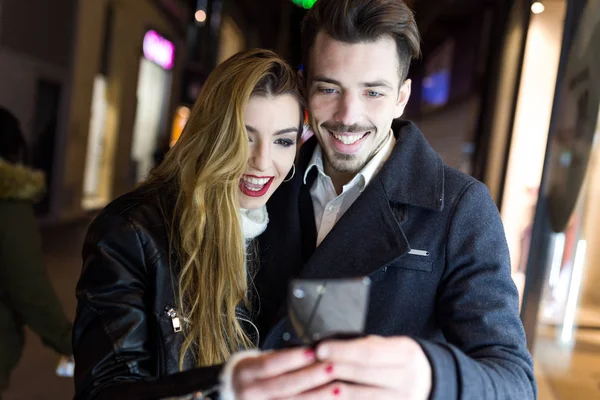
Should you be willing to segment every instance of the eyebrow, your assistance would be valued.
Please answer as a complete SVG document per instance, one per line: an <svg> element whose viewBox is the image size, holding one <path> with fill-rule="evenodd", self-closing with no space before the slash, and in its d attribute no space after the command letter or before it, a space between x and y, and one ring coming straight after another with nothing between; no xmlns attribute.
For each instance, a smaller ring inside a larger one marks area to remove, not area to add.
<svg viewBox="0 0 600 400"><path fill-rule="evenodd" d="M379 80L375 81L369 82L364 82L359 85L362 87L368 88L373 87L385 87L390 89L394 89L391 84L385 80ZM342 86L340 82L336 80L329 78L321 76L317 76L313 78L313 82L318 82L327 83L339 86Z"/></svg>
<svg viewBox="0 0 600 400"><path fill-rule="evenodd" d="M273 135L275 136L284 134L291 133L297 134L299 130L298 129L297 127L293 128L287 128L276 131ZM248 132L257 133L259 133L257 129L249 125L245 125L246 128Z"/></svg>

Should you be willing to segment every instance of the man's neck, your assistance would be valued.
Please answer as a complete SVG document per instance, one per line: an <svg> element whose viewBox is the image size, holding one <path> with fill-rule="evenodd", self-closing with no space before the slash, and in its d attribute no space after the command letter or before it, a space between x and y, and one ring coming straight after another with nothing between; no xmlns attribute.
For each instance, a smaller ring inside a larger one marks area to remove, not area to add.
<svg viewBox="0 0 600 400"><path fill-rule="evenodd" d="M328 162L324 160L324 169L326 174L330 177L337 195L341 194L343 190L343 186L349 182L355 177L358 172L353 172L355 173L349 172L347 173L335 171L329 164Z"/></svg>

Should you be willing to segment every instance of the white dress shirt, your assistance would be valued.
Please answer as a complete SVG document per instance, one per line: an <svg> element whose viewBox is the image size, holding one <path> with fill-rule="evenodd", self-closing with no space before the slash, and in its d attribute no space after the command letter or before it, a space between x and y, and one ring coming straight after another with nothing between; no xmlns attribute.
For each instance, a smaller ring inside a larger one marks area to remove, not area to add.
<svg viewBox="0 0 600 400"><path fill-rule="evenodd" d="M313 206L317 231L317 245L318 247L336 224L378 172L390 155L395 145L395 139L392 131L390 130L388 137L378 152L372 158L354 177L351 181L344 186L341 195L337 194L331 179L324 171L323 154L320 145L316 147L304 177L305 185L309 172L316 167L319 173L310 190Z"/></svg>

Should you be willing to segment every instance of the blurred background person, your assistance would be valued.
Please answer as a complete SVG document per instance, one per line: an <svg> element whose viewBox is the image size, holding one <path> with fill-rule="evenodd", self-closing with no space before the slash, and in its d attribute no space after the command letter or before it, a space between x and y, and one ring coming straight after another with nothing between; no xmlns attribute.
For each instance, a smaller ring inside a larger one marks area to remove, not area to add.
<svg viewBox="0 0 600 400"><path fill-rule="evenodd" d="M0 339L0 395L8 386L11 373L19 361L24 345L25 338L24 327L29 326L41 339L44 344L60 354L68 357L72 355L71 335L72 325L66 317L49 281L44 267L41 249L41 241L33 206L45 190L43 173L29 168L25 164L27 153L27 147L17 119L6 109L0 107Z"/></svg>

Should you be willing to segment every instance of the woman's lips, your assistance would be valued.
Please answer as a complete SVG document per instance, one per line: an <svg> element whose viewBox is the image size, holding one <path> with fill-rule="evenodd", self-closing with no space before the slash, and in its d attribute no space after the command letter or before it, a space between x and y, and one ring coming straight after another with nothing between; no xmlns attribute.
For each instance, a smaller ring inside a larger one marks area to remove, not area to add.
<svg viewBox="0 0 600 400"><path fill-rule="evenodd" d="M240 181L240 189L245 196L254 197L261 197L267 193L275 177L259 177L247 175L244 175Z"/></svg>

